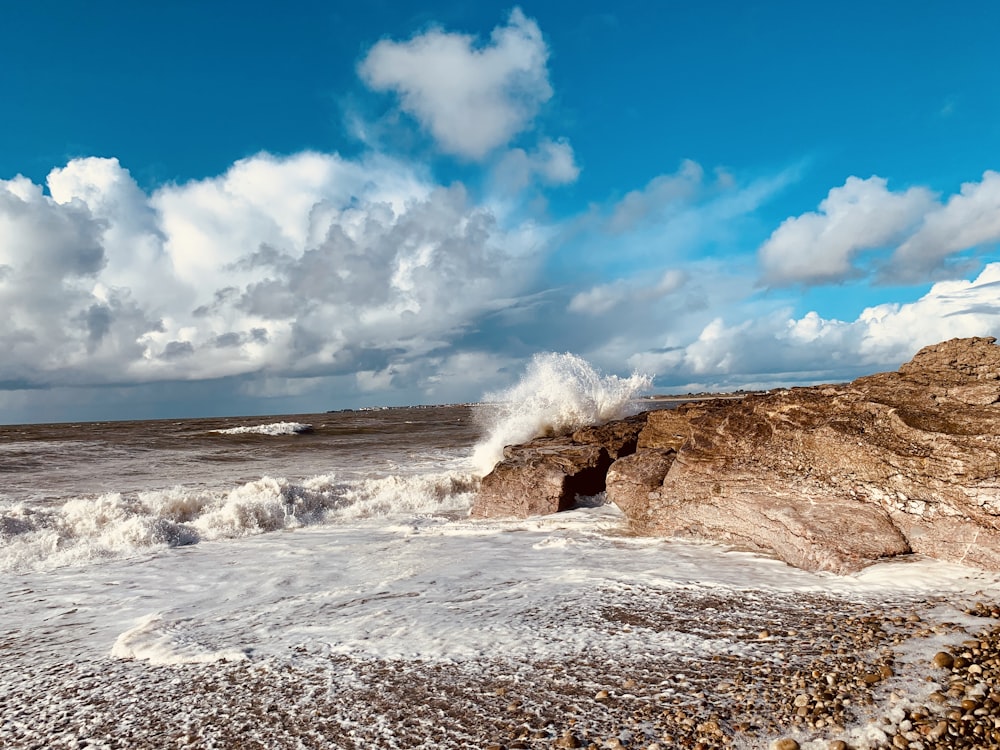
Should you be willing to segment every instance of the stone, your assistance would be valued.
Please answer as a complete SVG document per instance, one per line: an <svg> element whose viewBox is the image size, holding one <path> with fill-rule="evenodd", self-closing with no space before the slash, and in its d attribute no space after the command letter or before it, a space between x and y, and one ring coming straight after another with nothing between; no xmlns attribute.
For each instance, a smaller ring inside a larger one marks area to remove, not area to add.
<svg viewBox="0 0 1000 750"><path fill-rule="evenodd" d="M611 460L606 450L596 445L581 445L565 437L539 438L522 445L505 447L505 456L482 481L470 514L475 518L498 517L525 517L552 513L573 508L577 495L593 495L604 491L606 475Z"/></svg>
<svg viewBox="0 0 1000 750"><path fill-rule="evenodd" d="M572 433L571 438L574 442L582 444L597 445L605 449L610 457L615 459L635 453L639 435L645 427L650 412L645 412L640 414L620 420L609 422L602 425L584 427Z"/></svg>
<svg viewBox="0 0 1000 750"><path fill-rule="evenodd" d="M566 731L554 742L554 748L573 749L581 747L579 740L572 732Z"/></svg>
<svg viewBox="0 0 1000 750"><path fill-rule="evenodd" d="M950 669L954 662L954 658L949 652L941 651L935 654L932 660L934 665L939 668Z"/></svg>
<svg viewBox="0 0 1000 750"><path fill-rule="evenodd" d="M804 569L849 573L881 559L914 552L946 561L1000 570L1000 349L990 337L949 340L923 349L897 371L865 376L847 384L785 389L739 398L700 401L505 449L505 458L483 480L471 514L476 517L533 515L572 508L576 496L607 492L637 534L714 540L773 556Z"/></svg>

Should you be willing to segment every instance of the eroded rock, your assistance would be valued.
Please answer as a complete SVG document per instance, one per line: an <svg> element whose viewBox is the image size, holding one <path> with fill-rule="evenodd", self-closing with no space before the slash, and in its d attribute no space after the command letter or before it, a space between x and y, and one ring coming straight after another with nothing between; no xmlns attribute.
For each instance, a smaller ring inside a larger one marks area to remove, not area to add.
<svg viewBox="0 0 1000 750"><path fill-rule="evenodd" d="M598 448L609 459L618 456L606 474L607 492L638 533L715 539L767 552L802 568L847 572L882 558L913 551L944 560L1000 570L1000 349L992 338L953 339L924 349L897 371L864 377L845 385L797 388L732 400L712 400L649 413L639 419L582 430L558 443L572 455L610 440L621 448ZM476 504L478 516L547 512L566 506L568 468L534 448L503 461L483 482L484 490ZM629 451L636 425L635 454ZM495 502L500 513L486 509Z"/></svg>
<svg viewBox="0 0 1000 750"><path fill-rule="evenodd" d="M596 445L604 448L613 460L634 453L636 449L640 433L645 429L650 411L644 413L623 419L610 422L603 425L584 427L572 433L571 438L576 443Z"/></svg>
<svg viewBox="0 0 1000 750"><path fill-rule="evenodd" d="M572 508L577 495L593 495L604 491L607 470L612 461L606 449L598 445L578 444L568 437L538 438L522 445L504 447L504 457L482 481L470 515L478 518L511 516L522 517L552 513Z"/></svg>
<svg viewBox="0 0 1000 750"><path fill-rule="evenodd" d="M872 375L842 386L799 388L727 403L709 402L670 418L652 414L638 445L650 444L658 434L688 430L677 457L647 508L622 507L637 531L654 534L703 536L773 551L779 557L802 567L843 572L908 549L945 560L1000 570L1000 377L1000 350L991 338L953 340L924 349L897 372ZM612 483L607 493L614 500L618 490Z"/></svg>

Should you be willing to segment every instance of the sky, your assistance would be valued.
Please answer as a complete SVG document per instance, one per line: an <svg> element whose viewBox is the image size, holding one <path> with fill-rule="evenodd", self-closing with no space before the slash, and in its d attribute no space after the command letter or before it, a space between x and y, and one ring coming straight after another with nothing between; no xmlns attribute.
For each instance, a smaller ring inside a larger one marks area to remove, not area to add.
<svg viewBox="0 0 1000 750"><path fill-rule="evenodd" d="M408 2L74 2L54 0L6 7L0 36L0 423L298 413L367 406L474 401L515 383L538 352L572 352L607 374L645 373L662 394L835 382L899 366L925 345L953 337L1000 334L1000 72L995 53L1000 4L968 3L635 2L414 3Z"/></svg>

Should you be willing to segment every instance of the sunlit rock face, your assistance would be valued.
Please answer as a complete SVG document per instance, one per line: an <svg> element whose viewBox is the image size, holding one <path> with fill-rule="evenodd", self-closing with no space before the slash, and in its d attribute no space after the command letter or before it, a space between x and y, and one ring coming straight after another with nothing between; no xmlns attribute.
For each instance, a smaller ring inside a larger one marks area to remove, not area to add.
<svg viewBox="0 0 1000 750"><path fill-rule="evenodd" d="M568 437L537 438L525 444L504 448L504 458L483 480L470 514L474 517L524 517L552 513L572 508L578 495L593 495L604 491L606 472L612 461L606 450L598 445L581 445Z"/></svg>
<svg viewBox="0 0 1000 750"><path fill-rule="evenodd" d="M577 496L594 495L604 491L608 468L616 458L634 453L640 432L646 424L646 414L591 427L584 427L567 436L537 438L526 443L504 447L502 460L483 479L471 512L473 517L524 517L555 512L573 507Z"/></svg>
<svg viewBox="0 0 1000 750"><path fill-rule="evenodd" d="M622 509L636 533L712 539L771 554L799 567L845 573L879 559L911 552L991 569L1000 569L1000 349L993 338L955 339L925 348L896 372L871 375L843 385L791 389L729 401L708 401L643 415L634 453L620 451L604 477L608 498ZM516 491L532 493L532 484L526 480Z"/></svg>

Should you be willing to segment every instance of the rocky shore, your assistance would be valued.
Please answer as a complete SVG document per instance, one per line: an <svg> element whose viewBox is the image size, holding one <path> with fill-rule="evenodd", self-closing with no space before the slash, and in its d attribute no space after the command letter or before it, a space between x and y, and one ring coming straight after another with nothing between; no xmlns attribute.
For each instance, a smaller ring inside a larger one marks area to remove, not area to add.
<svg viewBox="0 0 1000 750"><path fill-rule="evenodd" d="M639 592L582 616L601 621L608 630L703 634L715 629L743 642L742 653L670 656L636 652L624 657L603 652L599 644L573 659L555 662L475 659L452 662L370 659L299 652L287 658L166 666L110 659L76 661L43 668L20 663L21 680L0 694L0 746L15 748L302 748L440 748L638 750L751 748L781 750L986 748L1000 746L1000 605L986 600L969 601L959 610L940 600L850 601L831 595L724 595L678 590L659 603Z"/></svg>
<svg viewBox="0 0 1000 750"><path fill-rule="evenodd" d="M844 385L819 386L686 404L505 448L503 460L484 478L471 514L475 517L526 516L571 508L577 496L603 493L625 513L634 532L641 534L708 539L775 556L803 569L848 573L878 560L915 552L946 561L1000 571L1000 349L993 338L956 339L925 348L897 371L867 376Z"/></svg>

